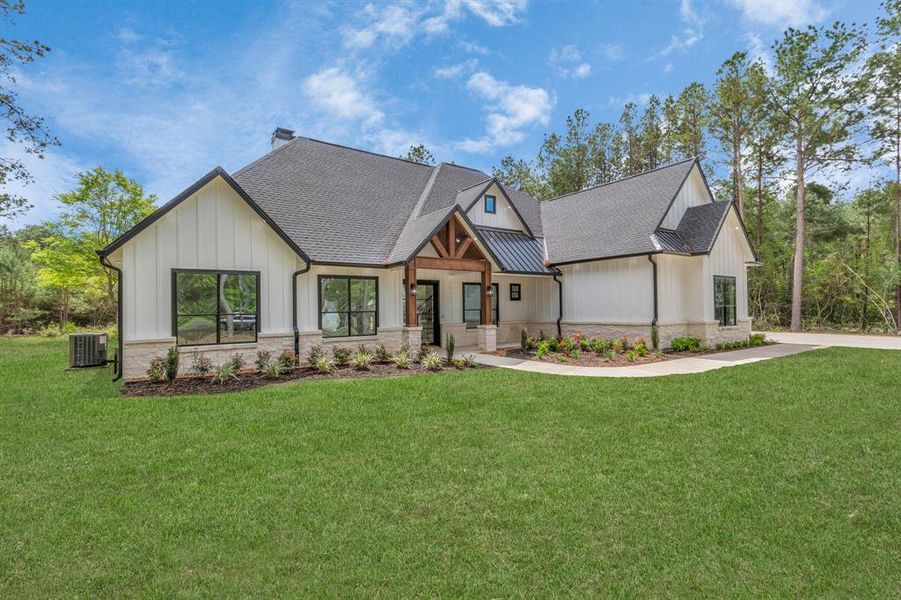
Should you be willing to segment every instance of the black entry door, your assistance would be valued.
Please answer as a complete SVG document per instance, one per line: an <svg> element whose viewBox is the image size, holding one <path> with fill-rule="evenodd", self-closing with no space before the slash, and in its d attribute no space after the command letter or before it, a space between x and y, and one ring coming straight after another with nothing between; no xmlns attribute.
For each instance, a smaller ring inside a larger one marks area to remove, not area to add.
<svg viewBox="0 0 901 600"><path fill-rule="evenodd" d="M416 297L418 322L422 329L422 343L432 345L440 345L439 292L439 286L437 281L417 280L417 293Z"/></svg>

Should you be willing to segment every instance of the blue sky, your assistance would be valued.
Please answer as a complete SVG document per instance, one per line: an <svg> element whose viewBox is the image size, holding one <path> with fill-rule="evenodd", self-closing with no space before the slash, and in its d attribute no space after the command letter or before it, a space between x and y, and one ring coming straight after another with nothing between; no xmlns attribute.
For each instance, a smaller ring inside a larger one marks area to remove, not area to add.
<svg viewBox="0 0 901 600"><path fill-rule="evenodd" d="M15 38L37 38L53 48L48 56L17 72L21 99L27 109L45 117L62 144L40 162L26 157L36 181L20 191L36 206L13 225L40 221L54 216L53 195L71 187L76 172L99 165L121 169L166 201L218 164L232 172L268 151L271 131L277 126L295 129L297 133L397 156L413 143L425 143L439 159L490 170L506 153L532 159L546 131L561 129L565 116L582 106L597 120L615 120L626 101L645 102L649 94L677 93L694 79L709 84L722 61L738 48L767 59L769 46L783 28L841 20L871 23L879 11L878 2L843 2L826 0L622 2L528 2L524 0L455 0L429 3L152 2L32 2L13 30Z"/></svg>

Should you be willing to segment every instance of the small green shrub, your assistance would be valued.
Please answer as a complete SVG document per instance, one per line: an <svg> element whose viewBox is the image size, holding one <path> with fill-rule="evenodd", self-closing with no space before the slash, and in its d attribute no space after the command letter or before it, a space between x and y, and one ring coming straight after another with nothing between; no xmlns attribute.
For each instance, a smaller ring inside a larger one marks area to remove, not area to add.
<svg viewBox="0 0 901 600"><path fill-rule="evenodd" d="M544 330L539 330L539 335L538 340L539 342L544 341L547 339L543 331Z"/></svg>
<svg viewBox="0 0 901 600"><path fill-rule="evenodd" d="M443 366L441 359L434 351L430 351L422 354L420 361L421 366L430 371L437 371L442 370Z"/></svg>
<svg viewBox="0 0 901 600"><path fill-rule="evenodd" d="M637 351L634 349L630 349L626 351L625 356L627 361L629 362L633 362L637 359L638 355Z"/></svg>
<svg viewBox="0 0 901 600"><path fill-rule="evenodd" d="M353 369L360 371L370 371L374 357L372 353L365 350L361 347L353 355L350 363Z"/></svg>
<svg viewBox="0 0 901 600"><path fill-rule="evenodd" d="M212 371L213 367L211 360L201 353L195 350L192 354L192 361L191 370L196 376L205 377Z"/></svg>
<svg viewBox="0 0 901 600"><path fill-rule="evenodd" d="M612 342L610 340L594 338L591 340L590 347L591 351L597 354L604 354L610 350L612 346Z"/></svg>
<svg viewBox="0 0 901 600"><path fill-rule="evenodd" d="M536 350L536 357L540 360L547 356L550 351L550 342L547 340L542 340L538 342Z"/></svg>
<svg viewBox="0 0 901 600"><path fill-rule="evenodd" d="M455 368L460 369L464 369L466 365L466 361L462 358L457 357L459 358L456 358L452 359L451 363Z"/></svg>
<svg viewBox="0 0 901 600"><path fill-rule="evenodd" d="M590 351L591 347L591 343L589 339L585 338L579 338L579 349L584 352Z"/></svg>
<svg viewBox="0 0 901 600"><path fill-rule="evenodd" d="M347 366L349 362L351 354L350 349L342 347L336 346L333 349L333 354L334 362L336 366L341 367Z"/></svg>
<svg viewBox="0 0 901 600"><path fill-rule="evenodd" d="M570 352L570 357L576 360L578 360L581 356L582 351L578 348L573 348Z"/></svg>
<svg viewBox="0 0 901 600"><path fill-rule="evenodd" d="M165 377L168 382L172 382L177 378L179 366L180 355L177 346L171 346L168 351L165 360Z"/></svg>
<svg viewBox="0 0 901 600"><path fill-rule="evenodd" d="M452 362L454 357L455 343L455 338L453 334L448 334L446 337L445 348L447 360L448 362Z"/></svg>
<svg viewBox="0 0 901 600"><path fill-rule="evenodd" d="M649 354L649 350L647 348L645 340L639 339L632 348L637 354L639 356L646 356Z"/></svg>
<svg viewBox="0 0 901 600"><path fill-rule="evenodd" d="M621 339L611 341L610 348L615 354L621 353L626 349L624 343Z"/></svg>
<svg viewBox="0 0 901 600"><path fill-rule="evenodd" d="M559 350L560 345L560 341L556 338L550 338L546 341L548 342L548 346L551 351L556 352Z"/></svg>
<svg viewBox="0 0 901 600"><path fill-rule="evenodd" d="M265 369L262 371L263 376L270 379L277 379L283 374L284 370L282 364L278 360L274 360L269 362L265 365Z"/></svg>
<svg viewBox="0 0 901 600"><path fill-rule="evenodd" d="M412 361L409 354L407 350L400 350L392 357L392 361L398 369L408 369L412 366Z"/></svg>
<svg viewBox="0 0 901 600"><path fill-rule="evenodd" d="M674 352L684 352L688 351L693 352L700 352L703 347L700 339L691 337L676 337L671 342L671 347Z"/></svg>
<svg viewBox="0 0 901 600"><path fill-rule="evenodd" d="M567 360L567 355L562 352L556 352L555 356L559 362L566 362Z"/></svg>
<svg viewBox="0 0 901 600"><path fill-rule="evenodd" d="M478 364L471 355L466 355L464 359L466 367L469 368L474 368L478 367Z"/></svg>
<svg viewBox="0 0 901 600"><path fill-rule="evenodd" d="M212 382L220 384L223 384L232 379L237 380L239 379L231 362L226 362L213 368Z"/></svg>
<svg viewBox="0 0 901 600"><path fill-rule="evenodd" d="M235 372L236 373L240 373L245 368L246 364L246 360L244 356L240 353L236 353L230 357L229 363L231 364Z"/></svg>
<svg viewBox="0 0 901 600"><path fill-rule="evenodd" d="M316 364L317 360L323 355L322 347L318 344L312 346L309 351L308 358L308 364L312 366Z"/></svg>
<svg viewBox="0 0 901 600"><path fill-rule="evenodd" d="M524 327L521 331L521 348L523 351L527 351L529 347L529 338L527 330Z"/></svg>
<svg viewBox="0 0 901 600"><path fill-rule="evenodd" d="M318 372L322 374L327 374L332 373L335 369L335 364L333 360L324 354L320 354L316 359L313 365Z"/></svg>
<svg viewBox="0 0 901 600"><path fill-rule="evenodd" d="M391 356L384 344L382 342L377 348L375 353L375 357L378 362L382 363L386 363L390 361Z"/></svg>
<svg viewBox="0 0 901 600"><path fill-rule="evenodd" d="M651 325L651 342L653 350L659 350L659 330L656 324Z"/></svg>
<svg viewBox="0 0 901 600"><path fill-rule="evenodd" d="M623 351L630 349L631 347L628 341L628 337L624 334L620 339L621 344L623 349Z"/></svg>
<svg viewBox="0 0 901 600"><path fill-rule="evenodd" d="M258 351L256 354L255 366L259 372L265 372L267 368L271 361L271 356L270 352L266 351Z"/></svg>
<svg viewBox="0 0 901 600"><path fill-rule="evenodd" d="M610 349L605 352L605 359L607 362L611 362L615 360L617 353L612 349Z"/></svg>
<svg viewBox="0 0 901 600"><path fill-rule="evenodd" d="M156 383L164 382L166 378L166 362L165 357L157 356L152 358L148 366L147 375L150 380Z"/></svg>
<svg viewBox="0 0 901 600"><path fill-rule="evenodd" d="M293 370L296 365L296 358L294 354L291 350L286 349L282 351L277 359L277 361L281 368L283 372L287 372Z"/></svg>
<svg viewBox="0 0 901 600"><path fill-rule="evenodd" d="M750 347L764 345L766 342L766 337L764 333L752 333L748 339Z"/></svg>
<svg viewBox="0 0 901 600"><path fill-rule="evenodd" d="M662 358L663 354L664 354L662 350L658 349L654 349L656 350L653 350L652 355L655 359L659 359Z"/></svg>

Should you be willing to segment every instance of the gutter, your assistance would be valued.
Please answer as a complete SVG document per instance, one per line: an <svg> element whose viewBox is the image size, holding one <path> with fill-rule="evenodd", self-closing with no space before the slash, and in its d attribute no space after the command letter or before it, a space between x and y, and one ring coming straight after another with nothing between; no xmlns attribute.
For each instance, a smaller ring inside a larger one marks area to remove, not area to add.
<svg viewBox="0 0 901 600"><path fill-rule="evenodd" d="M115 364L115 373L116 375L112 381L119 381L123 376L124 333L123 328L123 305L122 301L123 287L122 270L108 262L107 255L101 251L97 251L100 262L104 267L108 268L117 273L117 344L118 346Z"/></svg>
<svg viewBox="0 0 901 600"><path fill-rule="evenodd" d="M557 333L558 338L562 337L562 333L561 324L563 313L563 282L558 279L559 274L553 274L553 280L558 284L558 317L556 321Z"/></svg>
<svg viewBox="0 0 901 600"><path fill-rule="evenodd" d="M651 323L652 327L657 325L658 321L658 289L657 264L654 259L654 255L650 254L647 257L653 268L652 276L653 278L653 318Z"/></svg>
<svg viewBox="0 0 901 600"><path fill-rule="evenodd" d="M295 364L300 365L300 357L299 352L300 348L299 339L299 332L297 310L297 277L310 271L312 265L312 261L307 261L305 267L292 273L292 320L294 339L294 344Z"/></svg>

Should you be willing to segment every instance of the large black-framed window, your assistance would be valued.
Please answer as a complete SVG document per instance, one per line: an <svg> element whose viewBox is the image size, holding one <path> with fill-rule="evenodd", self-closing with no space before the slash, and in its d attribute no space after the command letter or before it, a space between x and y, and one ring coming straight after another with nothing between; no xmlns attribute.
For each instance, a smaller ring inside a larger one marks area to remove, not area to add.
<svg viewBox="0 0 901 600"><path fill-rule="evenodd" d="M481 283L463 283L463 319L467 328L474 328L481 324ZM499 287L497 283L492 283L493 292L491 296L492 319L492 323L496 325L499 321Z"/></svg>
<svg viewBox="0 0 901 600"><path fill-rule="evenodd" d="M172 269L172 330L178 346L227 344L256 342L259 328L260 273L255 271Z"/></svg>
<svg viewBox="0 0 901 600"><path fill-rule="evenodd" d="M714 276L714 300L715 316L721 326L734 326L736 323L736 278L733 276Z"/></svg>
<svg viewBox="0 0 901 600"><path fill-rule="evenodd" d="M376 335L378 323L378 277L360 276L320 275L318 279L319 315L319 326L324 338L366 336Z"/></svg>
<svg viewBox="0 0 901 600"><path fill-rule="evenodd" d="M509 283L509 297L510 301L521 301L521 284L517 283Z"/></svg>
<svg viewBox="0 0 901 600"><path fill-rule="evenodd" d="M496 214L496 197L493 195L484 195L484 209L485 213Z"/></svg>

